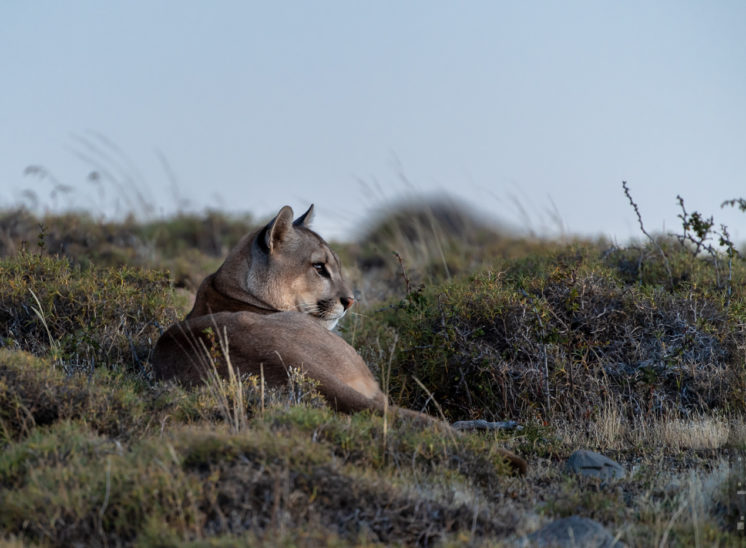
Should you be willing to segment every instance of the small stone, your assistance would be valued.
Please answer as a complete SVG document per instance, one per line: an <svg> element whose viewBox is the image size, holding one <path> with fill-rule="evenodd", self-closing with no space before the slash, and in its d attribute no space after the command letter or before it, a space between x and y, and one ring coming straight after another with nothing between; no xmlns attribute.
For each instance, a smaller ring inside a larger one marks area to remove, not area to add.
<svg viewBox="0 0 746 548"><path fill-rule="evenodd" d="M572 516L567 518L559 519L532 533L527 538L529 545L543 548L556 547L582 547L605 548L619 548L625 545L619 542L615 542L614 538L604 526L594 520L578 516Z"/></svg>
<svg viewBox="0 0 746 548"><path fill-rule="evenodd" d="M566 473L574 473L582 476L589 477L598 478L602 480L623 479L626 477L626 471L621 465L605 456L595 452L587 450L577 450L566 460L565 469Z"/></svg>

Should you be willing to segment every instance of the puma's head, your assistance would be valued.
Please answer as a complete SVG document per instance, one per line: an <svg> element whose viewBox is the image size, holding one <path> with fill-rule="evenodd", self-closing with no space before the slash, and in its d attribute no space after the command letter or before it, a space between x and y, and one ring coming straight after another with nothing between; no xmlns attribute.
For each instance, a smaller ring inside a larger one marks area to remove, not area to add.
<svg viewBox="0 0 746 548"><path fill-rule="evenodd" d="M213 287L222 294L255 307L273 310L297 310L319 319L328 329L332 329L354 302L352 293L343 278L338 257L321 237L308 227L313 213L313 204L307 212L294 221L292 209L288 206L283 207L274 219L263 228L244 237L230 253L223 265L214 276ZM199 291L195 308L207 293ZM206 303L214 313L218 310Z"/></svg>

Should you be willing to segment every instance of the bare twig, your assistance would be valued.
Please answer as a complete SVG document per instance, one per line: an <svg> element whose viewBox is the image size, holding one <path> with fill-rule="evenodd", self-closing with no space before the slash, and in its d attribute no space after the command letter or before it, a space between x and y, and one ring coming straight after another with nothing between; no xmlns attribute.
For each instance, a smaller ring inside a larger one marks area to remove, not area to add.
<svg viewBox="0 0 746 548"><path fill-rule="evenodd" d="M415 376L412 376L413 380L425 391L429 398L434 404L441 418L444 423L449 424L446 418L442 408L435 398L431 391ZM451 441L455 443L456 439L452 432L453 431L448 430L449 436L450 434Z"/></svg>
<svg viewBox="0 0 746 548"><path fill-rule="evenodd" d="M410 281L407 275L403 262L401 255L397 252L393 250L393 253L397 259L400 265L401 271L402 276L405 282L407 296L409 296L411 292L411 288Z"/></svg>
<svg viewBox="0 0 746 548"><path fill-rule="evenodd" d="M535 302L532 296L528 294L525 290L521 290L522 295L531 303L532 309L538 321L541 332L541 340L543 360L543 374L545 398L546 413L547 419L551 418L551 406L548 363L546 344L547 335L546 328L542 320Z"/></svg>
<svg viewBox="0 0 746 548"><path fill-rule="evenodd" d="M646 231L637 203L633 199L626 181L622 181L624 192L636 214L641 231L653 244L658 250L662 258L668 275L670 286L673 287L673 278L672 273L668 259L664 251L657 241Z"/></svg>

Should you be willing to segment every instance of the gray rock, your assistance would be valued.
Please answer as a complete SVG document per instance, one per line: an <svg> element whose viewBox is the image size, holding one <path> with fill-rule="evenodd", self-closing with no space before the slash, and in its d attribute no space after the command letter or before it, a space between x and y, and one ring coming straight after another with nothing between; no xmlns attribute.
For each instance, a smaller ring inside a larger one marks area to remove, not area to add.
<svg viewBox="0 0 746 548"><path fill-rule="evenodd" d="M553 547L572 547L583 548L587 547L600 548L619 548L625 545L619 542L615 542L613 537L603 525L591 519L577 516L573 516L557 520L534 532L527 537L530 546L546 548Z"/></svg>
<svg viewBox="0 0 746 548"><path fill-rule="evenodd" d="M459 430L523 430L523 426L514 421L489 422L484 420L471 420L467 421L458 421L451 424L452 428Z"/></svg>
<svg viewBox="0 0 746 548"><path fill-rule="evenodd" d="M616 462L601 454L587 450L577 450L570 456L565 464L565 471L587 477L598 478L602 480L624 479L626 476L626 472L624 468Z"/></svg>

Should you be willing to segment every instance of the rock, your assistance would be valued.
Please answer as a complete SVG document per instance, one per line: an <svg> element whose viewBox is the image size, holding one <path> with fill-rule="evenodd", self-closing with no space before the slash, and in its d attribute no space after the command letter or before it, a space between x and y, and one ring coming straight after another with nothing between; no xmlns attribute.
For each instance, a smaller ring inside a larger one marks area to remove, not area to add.
<svg viewBox="0 0 746 548"><path fill-rule="evenodd" d="M454 429L461 430L523 430L523 427L514 421L489 422L484 420L470 420L468 421L459 421L455 422L451 425Z"/></svg>
<svg viewBox="0 0 746 548"><path fill-rule="evenodd" d="M623 479L627 476L624 468L616 462L601 454L587 450L577 450L568 459L565 464L565 471L568 473L573 473L581 476L597 478L604 480Z"/></svg>
<svg viewBox="0 0 746 548"><path fill-rule="evenodd" d="M545 548L554 547L572 547L583 548L587 547L600 548L620 548L624 546L621 542L616 542L608 530L599 523L591 519L578 516L573 516L557 520L527 536L528 545Z"/></svg>

